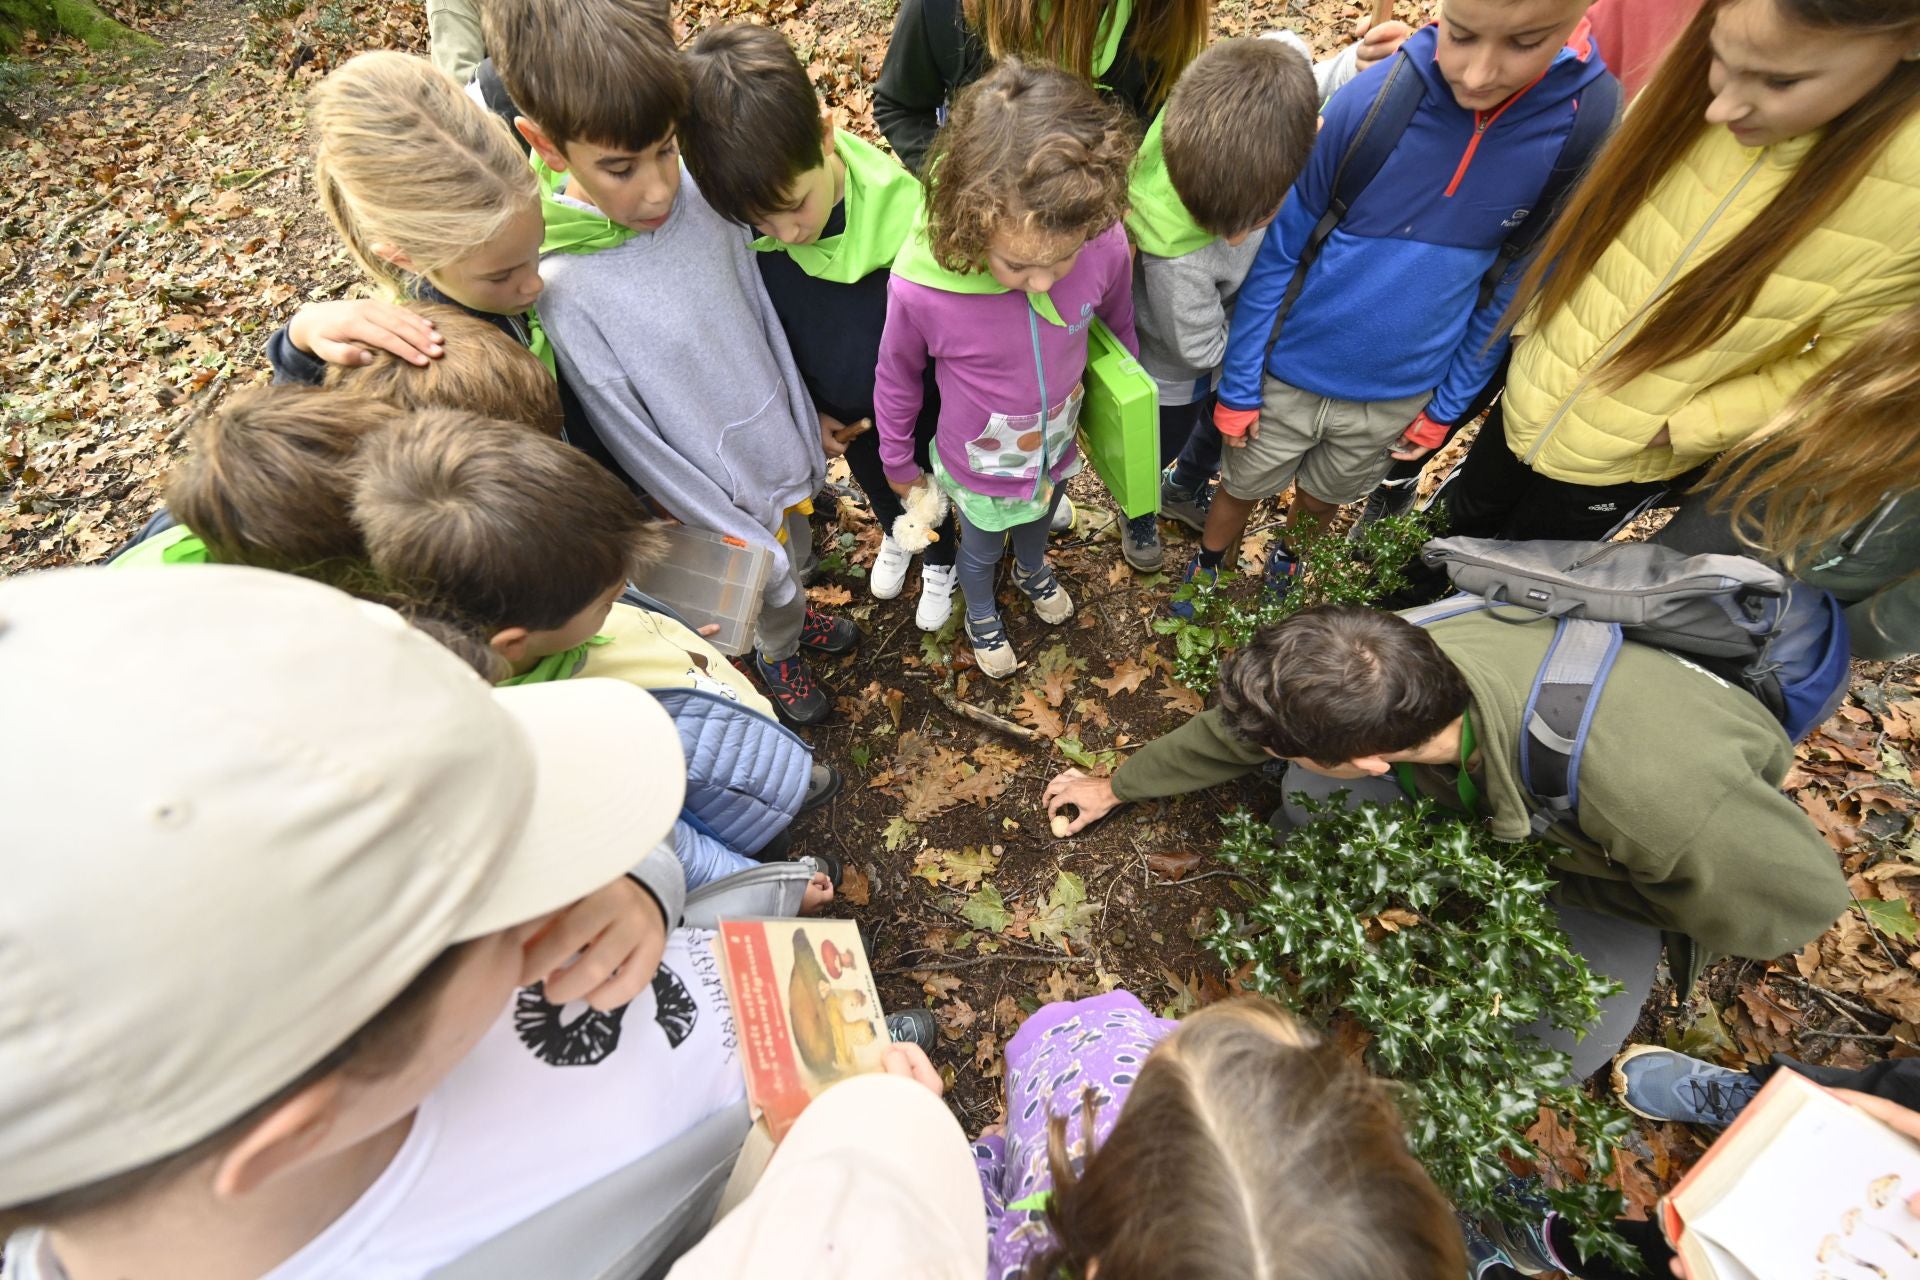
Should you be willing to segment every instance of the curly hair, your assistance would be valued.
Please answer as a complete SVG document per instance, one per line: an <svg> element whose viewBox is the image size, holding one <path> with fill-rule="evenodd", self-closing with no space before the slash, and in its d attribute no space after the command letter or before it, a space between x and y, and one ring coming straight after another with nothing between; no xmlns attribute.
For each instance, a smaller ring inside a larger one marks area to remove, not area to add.
<svg viewBox="0 0 1920 1280"><path fill-rule="evenodd" d="M1009 58L960 94L949 121L935 139L926 164L928 235L933 257L948 270L976 273L984 268L991 239L1012 222L1053 235L1079 234L1090 238L1120 220L1126 205L1129 171L1138 141L1122 111L1103 102L1089 85L1064 70Z"/></svg>

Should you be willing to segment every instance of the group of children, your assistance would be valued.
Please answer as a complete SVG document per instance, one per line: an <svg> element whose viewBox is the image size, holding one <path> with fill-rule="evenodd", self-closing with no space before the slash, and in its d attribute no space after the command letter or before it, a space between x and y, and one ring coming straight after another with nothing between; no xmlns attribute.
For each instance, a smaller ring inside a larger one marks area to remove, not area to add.
<svg viewBox="0 0 1920 1280"><path fill-rule="evenodd" d="M595 700L600 676L648 690L680 745L677 812L652 822L627 874L562 906L500 917L552 1007L578 1000L611 1017L651 987L688 889L788 859L787 826L840 782L781 721L818 724L832 704L802 653L847 654L859 628L808 605L813 509L830 457L844 456L884 532L869 579L876 597L898 596L912 566L894 523L931 488L949 509L920 565L919 626L947 625L956 588L977 667L998 678L1019 666L996 580L1010 542L1013 588L1048 626L1071 618L1074 601L1047 559L1048 532L1066 522L1093 327L1136 355L1159 389L1162 513L1200 532L1189 581L1230 568L1254 505L1292 490L1287 533L1315 530L1496 403L1446 501L1457 531L1587 538L1765 425L1799 387L1920 297L1920 13L1880 3L1720 0L1703 5L1608 146L1618 94L1577 0L1446 0L1438 24L1316 67L1286 38L1201 42L1191 21L1154 25L1152 59L1127 42L1150 5L1084 27L1075 48L1153 101L1147 127L1077 74L994 37L909 156L918 172L830 121L787 40L763 26L718 26L682 48L666 0L487 0L483 73L467 91L420 58L369 52L331 73L311 94L316 193L349 250L386 297L309 305L269 342L277 386L233 395L198 425L165 490L172 527L153 529L119 563L240 565L311 579L393 607L512 698ZM1008 1046L1006 1133L979 1145L994 1275L1280 1274L1273 1257L1312 1236L1314 1275L1457 1276L1464 1264L1444 1201L1405 1152L1386 1095L1272 1008L1235 1003L1173 1027L1119 994L1038 1013ZM84 1280L110 1272L168 1178L122 1181L163 1143L9 1177L7 1222L50 1227L8 1251L10 1273ZM661 517L715 532L774 556L747 674L628 584L660 550ZM209 1156L222 1171L256 1148L295 1170L320 1157L279 1135L282 1074L186 1138L245 1136ZM320 1219L202 1274L270 1274L335 1233ZM398 1148L322 1150L355 1211ZM1126 522L1121 549L1143 573L1165 563L1152 515ZM813 854L798 867L807 911L831 899L838 866ZM1264 567L1275 592L1299 573L1284 534ZM255 1183L242 1168L207 1194L242 1201ZM448 1233L432 1266L456 1255L486 1222ZM526 817L503 791L486 809L517 830ZM1189 1172L1181 1193L1148 1173L1171 1159ZM403 1122L440 1076L415 1071ZM1051 1103L1074 1080L1081 1108L1066 1116ZM110 1177L110 1195L68 1194Z"/></svg>

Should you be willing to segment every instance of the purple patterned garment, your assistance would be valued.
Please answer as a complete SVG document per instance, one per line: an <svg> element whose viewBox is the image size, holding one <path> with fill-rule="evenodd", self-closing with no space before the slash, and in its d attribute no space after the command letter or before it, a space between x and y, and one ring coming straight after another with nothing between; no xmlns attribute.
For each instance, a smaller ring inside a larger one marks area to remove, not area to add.
<svg viewBox="0 0 1920 1280"><path fill-rule="evenodd" d="M1095 1146L1109 1134L1142 1064L1156 1043L1176 1028L1175 1021L1155 1017L1130 993L1119 990L1095 997L1043 1006L1022 1025L1006 1046L1007 1117L1004 1134L981 1138L972 1147L987 1205L989 1229L989 1280L1010 1280L1021 1275L1026 1260L1052 1242L1043 1211L1008 1208L1052 1187L1047 1161L1047 1128L1050 1114L1066 1115L1069 1157L1077 1171L1089 1150L1082 1127L1082 1091L1092 1087L1098 1108L1095 1118Z"/></svg>

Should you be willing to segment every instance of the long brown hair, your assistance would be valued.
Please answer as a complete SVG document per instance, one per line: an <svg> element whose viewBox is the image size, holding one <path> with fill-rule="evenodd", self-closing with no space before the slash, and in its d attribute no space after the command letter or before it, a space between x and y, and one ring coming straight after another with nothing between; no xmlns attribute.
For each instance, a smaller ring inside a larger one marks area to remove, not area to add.
<svg viewBox="0 0 1920 1280"><path fill-rule="evenodd" d="M1020 56L1052 63L1091 83L1095 80L1093 60L1102 24L1113 6L1110 0L963 0L963 14L968 26L978 34L992 59ZM1136 0L1132 12L1132 32L1125 47L1149 69L1148 107L1157 112L1185 68L1206 44L1210 17L1210 0Z"/></svg>
<svg viewBox="0 0 1920 1280"><path fill-rule="evenodd" d="M1832 124L1780 191L1739 235L1670 288L1646 322L1607 364L1607 381L1616 387L1664 364L1698 352L1726 333L1752 305L1761 286L1789 252L1847 199L1890 139L1920 106L1920 62L1906 62ZM1562 309L1662 180L1673 171L1705 130L1721 128L1703 121L1709 102L1710 35L1719 9L1733 0L1707 0L1669 51L1657 71L1558 218L1506 316L1509 325L1537 298L1539 324ZM1866 33L1896 30L1920 23L1911 0L1773 0L1791 20L1813 29Z"/></svg>
<svg viewBox="0 0 1920 1280"><path fill-rule="evenodd" d="M1795 571L1804 566L1797 563L1873 516L1888 496L1920 493L1920 305L1887 319L1803 387L1766 431L1744 449L1721 457L1703 483L1730 497L1735 528L1746 542Z"/></svg>
<svg viewBox="0 0 1920 1280"><path fill-rule="evenodd" d="M1271 1001L1243 996L1194 1013L1148 1057L1106 1142L1088 1155L1077 1178L1071 1167L1061 1115L1050 1121L1048 1157L1054 1190L1047 1215L1057 1243L1026 1264L1030 1280L1084 1275L1094 1259L1104 1280L1456 1280L1465 1270L1462 1236L1446 1201L1406 1148L1399 1117L1385 1087ZM1095 1103L1083 1095L1083 1133L1091 1143Z"/></svg>

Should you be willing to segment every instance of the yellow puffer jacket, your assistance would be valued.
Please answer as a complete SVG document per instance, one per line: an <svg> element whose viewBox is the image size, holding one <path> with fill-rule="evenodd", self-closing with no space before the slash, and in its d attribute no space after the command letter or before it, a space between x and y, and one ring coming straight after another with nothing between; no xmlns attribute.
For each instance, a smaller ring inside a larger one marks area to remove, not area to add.
<svg viewBox="0 0 1920 1280"><path fill-rule="evenodd" d="M1763 427L1801 384L1886 316L1920 300L1920 112L1894 138L1844 204L1786 255L1743 316L1706 350L1656 368L1612 392L1597 386L1596 374L1675 281L1737 237L1785 184L1818 137L1810 135L1765 148L1742 148L1725 127L1709 127L1631 219L1562 309L1538 329L1521 323L1504 396L1507 443L1535 471L1556 480L1597 485L1668 480ZM1671 447L1647 448L1663 425L1670 429Z"/></svg>

